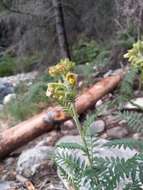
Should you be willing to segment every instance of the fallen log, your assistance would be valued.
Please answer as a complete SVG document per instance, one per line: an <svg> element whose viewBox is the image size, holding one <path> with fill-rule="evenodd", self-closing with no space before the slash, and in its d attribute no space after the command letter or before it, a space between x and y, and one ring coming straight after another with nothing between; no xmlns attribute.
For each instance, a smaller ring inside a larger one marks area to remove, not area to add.
<svg viewBox="0 0 143 190"><path fill-rule="evenodd" d="M7 129L1 133L0 134L0 159L2 159L18 148L25 144L44 133L54 129L54 121L58 121L61 122L66 120L69 119L66 115L62 110L63 109L59 108L55 107L55 108L45 110L44 112L38 115L37 115L30 119L15 126L11 128ZM75 102L76 108L79 114L83 113L84 111L88 109L92 106L103 96L112 90L118 85L121 80L123 76L123 72L118 74L110 77L105 78L102 80L98 82L84 93L77 98L76 103Z"/></svg>

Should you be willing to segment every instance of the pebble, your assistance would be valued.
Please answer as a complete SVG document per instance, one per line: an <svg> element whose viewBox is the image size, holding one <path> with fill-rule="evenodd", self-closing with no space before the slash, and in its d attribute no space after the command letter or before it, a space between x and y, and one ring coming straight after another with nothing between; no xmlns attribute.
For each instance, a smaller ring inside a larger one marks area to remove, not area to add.
<svg viewBox="0 0 143 190"><path fill-rule="evenodd" d="M115 116L111 115L107 115L104 119L106 122L106 124L107 128L111 128L117 126L117 125L119 122L117 118Z"/></svg>
<svg viewBox="0 0 143 190"><path fill-rule="evenodd" d="M67 120L69 121L65 121L63 124L63 128L66 129L71 129L75 128L74 122L71 120Z"/></svg>
<svg viewBox="0 0 143 190"><path fill-rule="evenodd" d="M10 94L9 94L5 96L3 100L3 104L5 105L9 103L13 100L16 99L16 94L14 93Z"/></svg>
<svg viewBox="0 0 143 190"><path fill-rule="evenodd" d="M103 103L103 101L102 100L98 100L96 103L96 107L98 107L102 105Z"/></svg>
<svg viewBox="0 0 143 190"><path fill-rule="evenodd" d="M140 133L134 133L132 136L133 139L138 140L143 140L143 135Z"/></svg>
<svg viewBox="0 0 143 190"><path fill-rule="evenodd" d="M139 110L140 109L136 106L142 107L143 109L143 97L139 97L141 98L137 98L133 100L131 100L133 103L137 105L137 106L134 105L130 103L128 103L123 107L126 109L130 109L128 110L132 109L130 110L135 109Z"/></svg>
<svg viewBox="0 0 143 190"><path fill-rule="evenodd" d="M124 127L116 126L118 127L111 128L106 131L108 132L106 132L108 137L113 139L117 139L115 138L119 139L127 136L128 134L128 130Z"/></svg>
<svg viewBox="0 0 143 190"><path fill-rule="evenodd" d="M98 120L94 122L90 125L90 131L92 135L99 134L103 132L104 132L105 128L105 122L102 120Z"/></svg>

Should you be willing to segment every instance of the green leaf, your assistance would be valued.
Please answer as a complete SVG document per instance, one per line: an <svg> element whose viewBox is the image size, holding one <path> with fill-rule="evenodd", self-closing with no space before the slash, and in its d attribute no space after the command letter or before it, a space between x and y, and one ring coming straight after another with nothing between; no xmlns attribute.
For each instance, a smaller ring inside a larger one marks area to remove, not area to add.
<svg viewBox="0 0 143 190"><path fill-rule="evenodd" d="M133 131L138 132L143 132L143 126L142 128L143 120L143 114L141 113L136 112L132 111L124 111L122 112L118 112L117 114L117 118L121 120L125 120L127 122L129 129L130 127Z"/></svg>
<svg viewBox="0 0 143 190"><path fill-rule="evenodd" d="M106 146L110 148L111 147L116 148L114 147L120 148L121 148L121 147L125 149L127 148L134 149L143 150L143 142L141 141L129 138L130 139L125 139L119 140L121 139L110 141L103 145L104 146Z"/></svg>
<svg viewBox="0 0 143 190"><path fill-rule="evenodd" d="M78 149L84 151L82 152L86 152L84 146L80 145L82 144L74 143L59 143L61 144L57 145L57 147L63 148L66 149L64 148L71 149Z"/></svg>

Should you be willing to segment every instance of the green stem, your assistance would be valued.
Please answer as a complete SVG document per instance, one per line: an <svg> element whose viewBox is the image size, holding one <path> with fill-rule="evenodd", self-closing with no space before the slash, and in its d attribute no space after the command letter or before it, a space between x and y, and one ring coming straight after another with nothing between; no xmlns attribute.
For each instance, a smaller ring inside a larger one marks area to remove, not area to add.
<svg viewBox="0 0 143 190"><path fill-rule="evenodd" d="M74 104L72 104L73 119L74 119L76 125L78 130L83 144L84 144L86 151L89 163L91 168L93 168L93 165L92 160L90 156L90 154L88 148L87 142L86 142L82 128L82 127L78 118L78 113L77 115L76 109ZM96 175L95 178L94 177L96 185L100 184L99 183L98 177Z"/></svg>

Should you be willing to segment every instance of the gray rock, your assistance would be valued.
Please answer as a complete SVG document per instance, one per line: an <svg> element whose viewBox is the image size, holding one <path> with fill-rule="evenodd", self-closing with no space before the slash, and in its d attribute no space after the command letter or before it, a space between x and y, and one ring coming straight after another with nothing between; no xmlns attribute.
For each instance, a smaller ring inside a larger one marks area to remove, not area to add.
<svg viewBox="0 0 143 190"><path fill-rule="evenodd" d="M81 143L81 141L80 136L74 136L70 135L72 136L67 135L69 136L65 136L61 138L57 141L56 145L59 145L61 143L71 143L69 142L74 143Z"/></svg>
<svg viewBox="0 0 143 190"><path fill-rule="evenodd" d="M65 121L63 125L64 129L71 129L75 128L74 122L71 120L67 120L69 121Z"/></svg>
<svg viewBox="0 0 143 190"><path fill-rule="evenodd" d="M93 135L101 133L105 130L105 122L102 120L98 120L94 122L93 122L90 127L90 131L92 135Z"/></svg>
<svg viewBox="0 0 143 190"><path fill-rule="evenodd" d="M10 94L9 94L5 96L3 100L3 104L5 105L9 103L13 100L16 99L16 94L14 93Z"/></svg>
<svg viewBox="0 0 143 190"><path fill-rule="evenodd" d="M103 103L103 101L101 99L96 102L96 107L98 107L102 105Z"/></svg>
<svg viewBox="0 0 143 190"><path fill-rule="evenodd" d="M54 153L54 149L53 147L41 146L36 146L36 147L29 149L23 152L22 153L19 158L18 160L16 169L17 173L29 178L36 174L36 173L40 167L41 166L46 162L51 159Z"/></svg>
<svg viewBox="0 0 143 190"><path fill-rule="evenodd" d="M108 137L115 139L118 138L119 139L127 136L128 135L128 131L125 127L121 127L120 126L112 128L111 128L106 131L108 132L106 132Z"/></svg>
<svg viewBox="0 0 143 190"><path fill-rule="evenodd" d="M9 94L5 96L3 100L3 104L5 105L9 103L13 100L16 99L16 94L14 93L10 94Z"/></svg>
<svg viewBox="0 0 143 190"><path fill-rule="evenodd" d="M134 133L132 136L133 139L138 140L143 140L143 134L141 133Z"/></svg>
<svg viewBox="0 0 143 190"><path fill-rule="evenodd" d="M6 165L11 165L15 162L15 158L11 157L8 158L4 161Z"/></svg>
<svg viewBox="0 0 143 190"><path fill-rule="evenodd" d="M136 98L137 99L131 100L133 102L133 104L129 102L127 104L125 104L124 109L128 109L128 110L139 110L139 107L143 107L143 97L140 97L140 98ZM138 106L140 106L138 107ZM133 104L134 104L134 105ZM137 105L137 106L136 106Z"/></svg>

